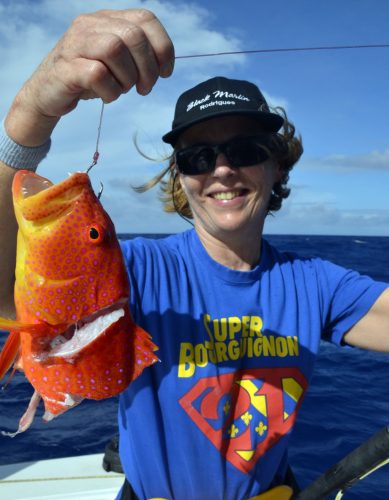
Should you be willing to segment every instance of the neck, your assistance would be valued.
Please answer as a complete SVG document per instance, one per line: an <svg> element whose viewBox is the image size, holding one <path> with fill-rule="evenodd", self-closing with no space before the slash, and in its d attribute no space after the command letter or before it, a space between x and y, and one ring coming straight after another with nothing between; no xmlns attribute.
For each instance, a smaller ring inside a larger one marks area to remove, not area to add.
<svg viewBox="0 0 389 500"><path fill-rule="evenodd" d="M257 234L241 235L238 237L234 234L228 234L218 237L205 231L201 227L195 226L196 231L208 254L217 262L222 265L231 269L242 271L248 271L252 269L259 263L261 254L261 248L262 232L260 227L256 233Z"/></svg>

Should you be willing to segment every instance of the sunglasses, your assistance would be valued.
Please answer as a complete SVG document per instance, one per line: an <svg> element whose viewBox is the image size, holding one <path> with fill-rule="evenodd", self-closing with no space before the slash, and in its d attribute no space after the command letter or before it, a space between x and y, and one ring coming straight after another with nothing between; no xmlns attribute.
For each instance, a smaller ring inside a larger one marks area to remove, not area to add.
<svg viewBox="0 0 389 500"><path fill-rule="evenodd" d="M269 158L269 136L255 136L253 137L236 137L224 143L215 145L201 144L195 145L179 150L175 153L175 162L179 172L186 175L198 175L211 172L215 169L217 156L221 153L225 155L230 165L235 168L256 165L263 162Z"/></svg>

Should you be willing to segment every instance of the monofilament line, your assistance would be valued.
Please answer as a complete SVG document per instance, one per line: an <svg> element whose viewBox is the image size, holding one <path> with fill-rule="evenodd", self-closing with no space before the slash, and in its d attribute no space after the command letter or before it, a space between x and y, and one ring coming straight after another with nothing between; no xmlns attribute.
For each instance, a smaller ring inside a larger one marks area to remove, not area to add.
<svg viewBox="0 0 389 500"><path fill-rule="evenodd" d="M86 172L87 173L96 165L99 158L99 149L98 151L101 132L103 115L104 109L104 101L102 101L98 128L95 151L93 157L93 161L91 165L89 167Z"/></svg>

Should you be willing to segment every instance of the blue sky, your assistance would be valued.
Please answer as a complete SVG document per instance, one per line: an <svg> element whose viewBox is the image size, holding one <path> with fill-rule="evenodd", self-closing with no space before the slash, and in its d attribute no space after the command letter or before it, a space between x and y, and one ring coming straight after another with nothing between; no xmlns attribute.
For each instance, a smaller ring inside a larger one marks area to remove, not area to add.
<svg viewBox="0 0 389 500"><path fill-rule="evenodd" d="M291 195L279 213L266 222L265 233L302 234L389 235L389 84L389 49L372 49L278 53L215 57L177 61L174 76L157 84L149 96L143 97L132 91L105 108L100 146L100 161L90 175L97 189L101 180L104 185L103 204L113 219L118 232L175 232L189 227L177 216L163 213L155 190L139 196L130 186L140 184L160 171L161 163L151 163L139 156L132 143L132 135L137 132L140 146L147 154L160 158L170 150L159 137L170 128L176 98L185 89L208 77L220 75L251 80L258 84L272 105L283 105L303 139L305 154L291 174ZM304 0L195 1L191 2L154 0L147 1L99 0L80 1L76 0L0 0L0 59L2 63L2 95L0 111L4 115L18 89L77 14L102 8L144 7L153 10L163 21L175 43L177 55L251 49L373 44L388 44L389 1L383 0ZM64 118L54 132L52 151L38 172L56 182L75 170L83 170L90 164L95 145L100 107L98 100L80 103L77 110Z"/></svg>

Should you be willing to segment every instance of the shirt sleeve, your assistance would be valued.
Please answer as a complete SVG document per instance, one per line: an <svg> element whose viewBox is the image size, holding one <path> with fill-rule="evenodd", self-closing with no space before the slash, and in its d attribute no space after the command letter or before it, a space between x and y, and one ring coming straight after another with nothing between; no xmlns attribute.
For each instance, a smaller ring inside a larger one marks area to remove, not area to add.
<svg viewBox="0 0 389 500"><path fill-rule="evenodd" d="M388 287L387 283L375 281L368 276L362 275L357 272L343 268L339 266L326 261L320 261L321 268L319 276L324 303L327 305L323 333L323 338L332 342L338 345L344 345L343 340L344 335L369 311L383 291Z"/></svg>

